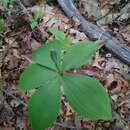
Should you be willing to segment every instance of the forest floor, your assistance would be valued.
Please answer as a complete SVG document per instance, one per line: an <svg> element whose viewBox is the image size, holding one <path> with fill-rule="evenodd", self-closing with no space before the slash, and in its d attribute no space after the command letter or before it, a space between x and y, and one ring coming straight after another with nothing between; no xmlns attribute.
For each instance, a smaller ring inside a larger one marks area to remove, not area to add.
<svg viewBox="0 0 130 130"><path fill-rule="evenodd" d="M3 4L0 4L0 10L4 10L0 12L0 17L5 19L8 26L7 30L3 33L0 33L0 130L31 130L27 115L27 106L28 100L31 95L31 92L25 93L18 87L18 81L21 73L27 65L32 63L31 56L32 52L49 40L54 38L48 31L48 27L54 27L58 28L64 32L72 38L74 42L89 39L87 35L79 28L79 24L74 22L71 18L68 18L56 2L52 2L44 4L32 4L30 1L28 4L27 0L23 0L22 2L26 10L21 9L20 5L15 3L12 5L7 6ZM112 107L113 117L112 121L89 121L81 118L74 113L67 102L63 98L62 105L62 109L58 118L56 122L47 130L114 130L130 130L130 68L107 50L105 48L101 48L96 54L92 60L86 65L82 66L80 70L74 71L76 73L80 73L89 75L95 77L101 81L104 86L108 89L110 95ZM130 46L130 35L129 16L121 21L117 15L117 7L121 7L120 0L111 2L107 0L103 3L102 0L98 3L94 2L97 0L92 0L95 4L88 3L85 5L83 0L80 2L76 4L79 10L85 18L94 23L96 22L99 26L112 35L117 38L120 42ZM31 16L37 9L38 11L41 7L43 11L43 17L39 20L38 28L40 28L40 34L38 29L32 30L29 25L27 11ZM106 15L107 16L102 17L109 9L116 9ZM100 17L100 20L96 20Z"/></svg>

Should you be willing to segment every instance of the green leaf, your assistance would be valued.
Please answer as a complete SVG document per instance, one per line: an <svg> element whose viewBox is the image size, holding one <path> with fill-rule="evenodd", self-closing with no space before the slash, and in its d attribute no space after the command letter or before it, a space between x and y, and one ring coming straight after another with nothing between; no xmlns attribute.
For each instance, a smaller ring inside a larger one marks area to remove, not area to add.
<svg viewBox="0 0 130 130"><path fill-rule="evenodd" d="M56 119L58 115L60 107L60 85L58 80L56 79L53 80L53 81L46 86L42 86L30 99L29 103L28 112L29 117L32 127L33 130L44 130L44 129L49 127Z"/></svg>
<svg viewBox="0 0 130 130"><path fill-rule="evenodd" d="M41 47L32 54L32 59L39 64L45 66L49 67L56 70L56 68L55 64L52 60L50 54L52 50L56 51L58 62L57 60L59 66L61 61L60 60L61 55L61 51L63 47L62 44L60 44L58 40L53 40L55 41L51 41Z"/></svg>
<svg viewBox="0 0 130 130"><path fill-rule="evenodd" d="M51 50L50 55L52 60L55 64L56 66L57 64L57 60L58 62L57 55L57 54L55 50Z"/></svg>
<svg viewBox="0 0 130 130"><path fill-rule="evenodd" d="M31 28L32 29L36 28L38 24L36 20L33 18L32 19L30 24Z"/></svg>
<svg viewBox="0 0 130 130"><path fill-rule="evenodd" d="M41 19L43 15L43 11L41 7L40 6L39 11L38 9L35 13L34 11L34 19L37 21Z"/></svg>
<svg viewBox="0 0 130 130"><path fill-rule="evenodd" d="M110 104L109 97L105 89L97 80L87 76L81 75L66 74L63 76L63 80L64 92L66 96L66 97L73 109L83 117L86 118L93 120L103 119L104 120L110 120L112 117L111 112L111 108Z"/></svg>
<svg viewBox="0 0 130 130"><path fill-rule="evenodd" d="M0 1L6 5L11 4L14 4L12 3L16 0L2 0Z"/></svg>
<svg viewBox="0 0 130 130"><path fill-rule="evenodd" d="M60 40L59 40L61 44L63 44L65 47L66 48L70 47L71 42L72 44L72 39L69 37L65 37L64 39Z"/></svg>
<svg viewBox="0 0 130 130"><path fill-rule="evenodd" d="M7 30L7 26L4 20L2 19L0 19L0 33L2 33L6 31Z"/></svg>
<svg viewBox="0 0 130 130"><path fill-rule="evenodd" d="M96 53L97 49L99 49L100 45L97 44L97 43L90 41L82 41L78 43L77 43L68 49L64 57L63 62L63 69L66 70L72 69L74 68L78 68L82 65L86 63L89 59L91 59L94 54Z"/></svg>
<svg viewBox="0 0 130 130"><path fill-rule="evenodd" d="M44 85L43 84L48 82L55 78L57 75L57 73L50 70L44 67L37 64L33 64L29 66L23 71L23 73L21 75L19 83L20 88L22 88L22 89L27 91L31 89L39 87L40 85Z"/></svg>
<svg viewBox="0 0 130 130"><path fill-rule="evenodd" d="M65 39L65 36L64 32L57 30L59 29L54 28L50 28L49 31L50 32L57 38L55 39L61 40Z"/></svg>

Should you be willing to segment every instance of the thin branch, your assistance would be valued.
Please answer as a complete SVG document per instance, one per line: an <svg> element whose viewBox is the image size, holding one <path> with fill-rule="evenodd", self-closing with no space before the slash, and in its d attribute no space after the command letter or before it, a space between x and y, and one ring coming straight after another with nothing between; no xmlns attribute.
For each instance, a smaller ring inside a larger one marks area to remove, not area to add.
<svg viewBox="0 0 130 130"><path fill-rule="evenodd" d="M78 10L75 6L74 4L74 0L58 0L58 2L61 7L67 15L75 21L79 20L78 21L80 24L81 28L90 39L95 39L99 40L97 39L104 41L105 44L104 45L108 50L114 54L121 60L125 63L130 66L130 47L126 46L128 45L122 44L121 44L119 40L118 40L107 32L106 32L102 29L96 25L92 23L87 20L80 14Z"/></svg>
<svg viewBox="0 0 130 130"><path fill-rule="evenodd" d="M53 124L64 128L73 129L77 130L76 129L76 127L65 124L61 123L55 123Z"/></svg>
<svg viewBox="0 0 130 130"><path fill-rule="evenodd" d="M62 123L57 122L53 124L64 128L70 129L79 130L79 129L74 126L66 125L68 124ZM82 130L89 130L85 127L81 127Z"/></svg>
<svg viewBox="0 0 130 130"><path fill-rule="evenodd" d="M26 8L21 1L22 0L17 0L17 4L19 5L23 12L25 14L29 17L29 21L31 21L32 17L29 13Z"/></svg>
<svg viewBox="0 0 130 130"><path fill-rule="evenodd" d="M1 87L0 86L0 91L5 93L7 96L11 96L11 97L19 102L26 107L27 107L27 104L12 94L10 93L6 90Z"/></svg>

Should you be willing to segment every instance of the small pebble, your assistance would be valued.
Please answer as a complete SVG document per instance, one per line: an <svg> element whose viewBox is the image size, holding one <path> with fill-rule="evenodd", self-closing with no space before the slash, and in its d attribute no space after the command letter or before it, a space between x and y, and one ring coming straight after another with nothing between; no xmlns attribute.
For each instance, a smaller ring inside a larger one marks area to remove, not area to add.
<svg viewBox="0 0 130 130"><path fill-rule="evenodd" d="M105 57L107 58L111 58L112 56L112 54L111 53L107 53Z"/></svg>
<svg viewBox="0 0 130 130"><path fill-rule="evenodd" d="M110 122L105 122L104 125L105 128L109 128L111 124Z"/></svg>

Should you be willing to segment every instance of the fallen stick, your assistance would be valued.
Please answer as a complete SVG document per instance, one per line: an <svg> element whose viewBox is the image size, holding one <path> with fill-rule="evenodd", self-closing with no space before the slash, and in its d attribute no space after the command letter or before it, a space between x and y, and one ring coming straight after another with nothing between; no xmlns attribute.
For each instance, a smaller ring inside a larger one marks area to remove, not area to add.
<svg viewBox="0 0 130 130"><path fill-rule="evenodd" d="M3 89L0 85L0 91L4 92L7 96L11 96L13 99L17 101L24 106L27 107L27 104L20 99L15 96L11 93L10 94L7 90Z"/></svg>
<svg viewBox="0 0 130 130"><path fill-rule="evenodd" d="M105 41L104 44L104 45L108 50L114 54L121 60L129 66L130 66L130 49L129 47L125 45L120 43L115 37L111 36L111 35L100 28L92 23L88 21L81 15L76 7L75 8L74 1L72 0L58 0L58 2L61 7L65 13L75 21L77 21L77 19L80 23L81 28L86 34L87 35L91 38L97 39L100 40Z"/></svg>

